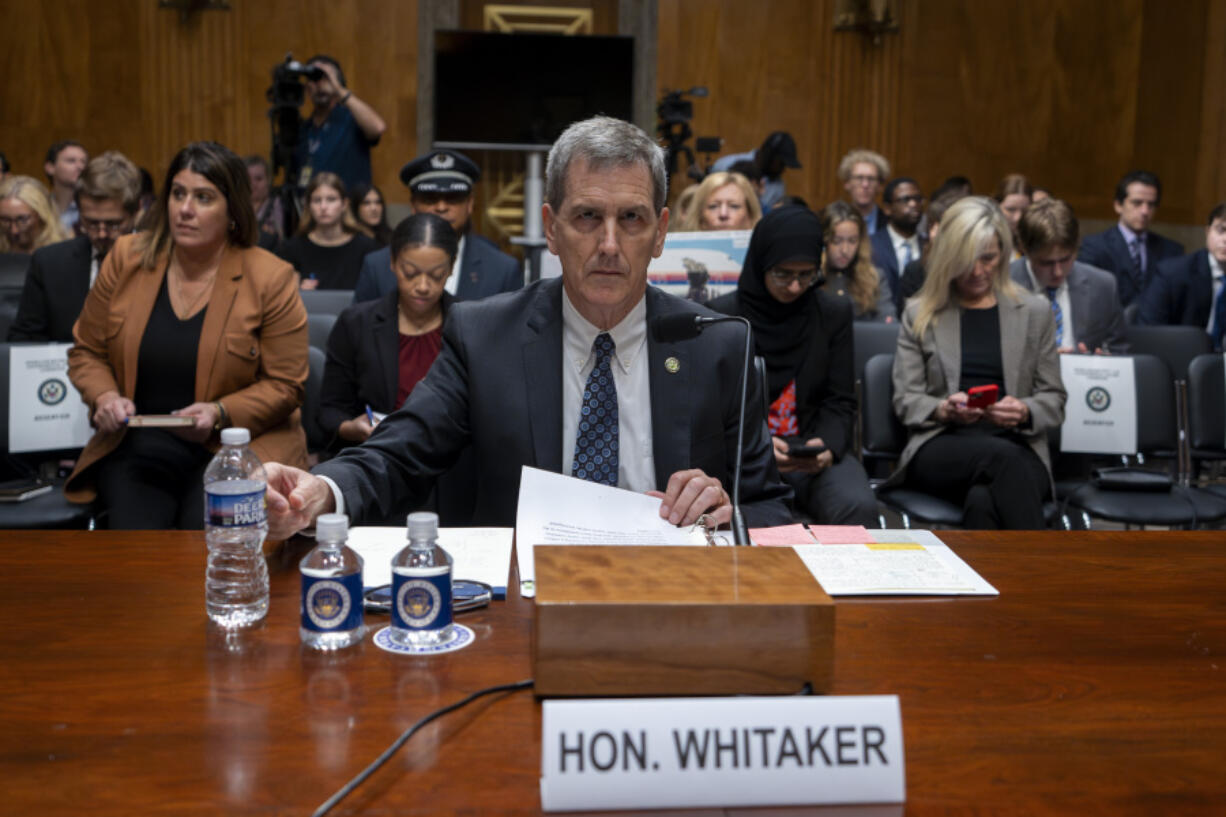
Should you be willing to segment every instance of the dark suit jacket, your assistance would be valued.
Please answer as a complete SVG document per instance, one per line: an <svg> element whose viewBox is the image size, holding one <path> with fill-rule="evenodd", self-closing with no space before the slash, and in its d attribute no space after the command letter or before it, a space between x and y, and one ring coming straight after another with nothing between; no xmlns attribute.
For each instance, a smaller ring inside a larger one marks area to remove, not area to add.
<svg viewBox="0 0 1226 817"><path fill-rule="evenodd" d="M512 293L455 305L445 323L442 352L401 409L381 423L369 440L314 469L337 482L352 520L383 518L422 501L434 479L453 463L464 446L471 442L477 463L476 504L473 525L514 525L522 465L560 472L563 464L562 415L562 280L553 278ZM663 344L649 337L647 350L656 484L663 490L673 472L698 467L731 490L739 414L744 335L734 324L713 325L694 340ZM786 523L792 517L786 503L790 490L780 483L764 418L758 413L746 424L741 496L745 518L750 526ZM648 286L646 293L647 318L679 312L714 313ZM748 407L762 406L761 387L750 377ZM672 357L678 365L664 365Z"/></svg>
<svg viewBox="0 0 1226 817"><path fill-rule="evenodd" d="M465 236L456 294L457 300L474 300L502 292L508 292L523 288L522 266L512 257L502 252L489 240L470 231ZM369 254L365 257L354 293L354 303L375 299L397 288L395 274L391 267L391 251L388 247Z"/></svg>
<svg viewBox="0 0 1226 817"><path fill-rule="evenodd" d="M820 437L837 461L852 449L854 421L857 407L854 385L853 341L851 301L819 290L816 294L819 319L809 340L808 349L796 375L796 406L800 441ZM708 303L709 308L732 315L739 315L737 294L734 290Z"/></svg>
<svg viewBox="0 0 1226 817"><path fill-rule="evenodd" d="M1205 328L1208 324L1212 308L1213 281L1207 249L1201 249L1191 254L1163 261L1158 267L1139 299L1138 323L1153 325L1187 325Z"/></svg>
<svg viewBox="0 0 1226 817"><path fill-rule="evenodd" d="M1147 270L1144 281L1135 276L1128 247L1117 224L1104 231L1084 238L1077 260L1112 273L1117 279L1120 303L1127 308L1142 292L1161 261L1182 255L1185 249L1179 243L1150 231L1146 235Z"/></svg>
<svg viewBox="0 0 1226 817"><path fill-rule="evenodd" d="M8 333L8 341L67 342L73 341L72 330L89 292L92 248L87 236L78 237L41 248L32 255L16 317Z"/></svg>
<svg viewBox="0 0 1226 817"><path fill-rule="evenodd" d="M1109 273L1078 261L1074 263L1067 279L1075 338L1065 338L1065 345L1077 349L1077 343L1084 343L1091 353L1100 348L1112 354L1125 354L1130 348L1126 338L1124 313L1118 299L1116 278ZM1024 258L1018 258L1010 264L1010 274L1013 281L1028 291L1035 292ZM1046 298L1046 292L1036 292L1041 296Z"/></svg>
<svg viewBox="0 0 1226 817"><path fill-rule="evenodd" d="M206 310L196 357L195 400L203 402L221 401L233 425L250 429L253 449L260 459L302 466L306 461L306 442L299 415L308 371L308 332L306 312L298 292L296 274L291 266L265 250L230 247L223 256ZM74 331L75 345L69 352L69 377L92 412L99 397L109 390L130 398L135 394L140 344L166 273L168 258L164 253L151 269L140 265L137 236L120 237L102 264ZM64 488L72 501L89 501L95 497L92 466L119 446L127 429L109 433L96 432L87 444ZM216 437L206 447L217 448Z"/></svg>
<svg viewBox="0 0 1226 817"><path fill-rule="evenodd" d="M901 282L901 274L889 231L884 224L870 238L873 263L883 275L888 283L893 294L896 311L898 315L902 315L905 304L905 299ZM918 257L911 262L913 263L918 260Z"/></svg>

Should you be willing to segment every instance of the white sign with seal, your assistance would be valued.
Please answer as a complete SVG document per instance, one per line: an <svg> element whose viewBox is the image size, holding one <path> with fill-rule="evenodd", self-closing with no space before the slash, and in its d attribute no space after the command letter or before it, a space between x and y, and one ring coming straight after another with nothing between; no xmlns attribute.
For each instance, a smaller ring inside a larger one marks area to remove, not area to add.
<svg viewBox="0 0 1226 817"><path fill-rule="evenodd" d="M1135 454L1137 449L1137 414L1134 360L1130 357L1060 354L1061 374L1068 395L1065 410L1065 418L1061 432L1061 451L1106 454Z"/></svg>
<svg viewBox="0 0 1226 817"><path fill-rule="evenodd" d="M73 344L14 345L10 347L9 412L9 450L18 453L83 447L91 436L88 408L84 405L78 392L69 380L67 354Z"/></svg>
<svg viewBox="0 0 1226 817"><path fill-rule="evenodd" d="M775 697L632 699L549 701L543 703L541 799L546 811L876 803L905 802L904 758L900 708L897 696L789 696Z"/></svg>

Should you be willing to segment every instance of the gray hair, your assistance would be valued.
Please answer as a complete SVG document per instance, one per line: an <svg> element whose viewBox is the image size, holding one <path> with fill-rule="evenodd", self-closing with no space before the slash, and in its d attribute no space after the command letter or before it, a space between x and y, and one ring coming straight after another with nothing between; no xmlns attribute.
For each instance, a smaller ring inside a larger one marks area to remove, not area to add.
<svg viewBox="0 0 1226 817"><path fill-rule="evenodd" d="M611 117L598 116L570 125L557 139L549 152L546 169L545 199L555 211L560 210L565 195L567 171L575 159L583 160L590 168L597 169L642 164L650 171L653 185L653 204L657 215L663 210L667 199L667 179L664 150L636 125Z"/></svg>

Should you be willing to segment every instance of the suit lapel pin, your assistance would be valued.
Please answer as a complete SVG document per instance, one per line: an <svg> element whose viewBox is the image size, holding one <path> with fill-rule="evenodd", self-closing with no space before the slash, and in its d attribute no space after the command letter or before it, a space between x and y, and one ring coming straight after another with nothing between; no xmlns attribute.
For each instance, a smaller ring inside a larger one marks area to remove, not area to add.
<svg viewBox="0 0 1226 817"><path fill-rule="evenodd" d="M665 367L668 372L675 375L680 369L680 362L676 357L670 356L665 361Z"/></svg>

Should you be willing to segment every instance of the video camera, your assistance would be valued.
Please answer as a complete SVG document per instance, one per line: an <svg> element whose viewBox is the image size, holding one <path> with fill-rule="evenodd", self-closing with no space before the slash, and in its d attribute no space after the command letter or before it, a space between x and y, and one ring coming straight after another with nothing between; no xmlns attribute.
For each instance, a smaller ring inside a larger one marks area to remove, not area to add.
<svg viewBox="0 0 1226 817"><path fill-rule="evenodd" d="M690 125L693 117L693 102L685 97L702 98L708 97L708 89L703 86L696 86L687 91L666 89L663 97L657 107L658 124L657 131L666 145L666 168L670 176L677 172L678 156L683 154L687 157L689 166L687 176L700 182L707 172L697 165L693 150L684 143L694 135ZM723 140L718 137L699 137L696 141L697 151L705 153L718 153Z"/></svg>

